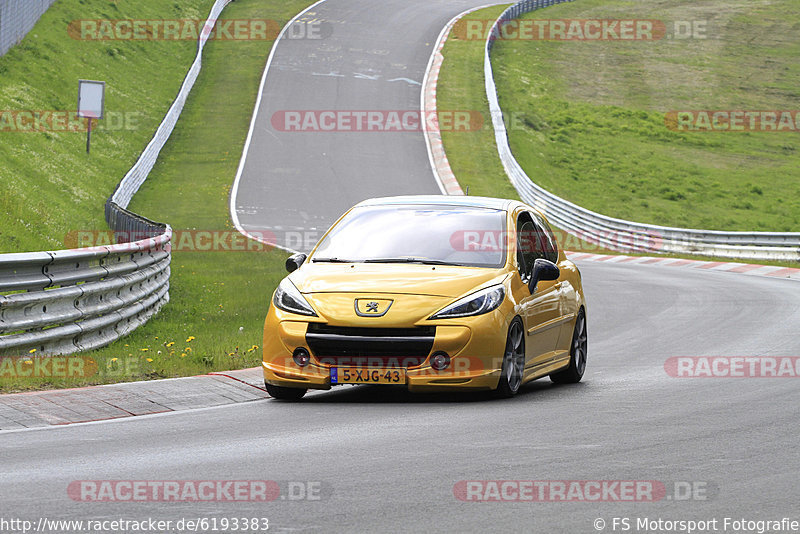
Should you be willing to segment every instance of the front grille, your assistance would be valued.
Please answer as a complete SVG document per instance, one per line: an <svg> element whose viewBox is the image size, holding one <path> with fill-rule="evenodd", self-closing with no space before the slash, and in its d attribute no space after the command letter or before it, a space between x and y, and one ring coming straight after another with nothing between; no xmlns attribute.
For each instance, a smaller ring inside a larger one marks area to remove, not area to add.
<svg viewBox="0 0 800 534"><path fill-rule="evenodd" d="M433 346L435 335L435 327L394 328L367 328L337 327L324 324L312 323L307 329L306 340L309 348L321 363L328 365L363 367L417 367L426 360Z"/></svg>

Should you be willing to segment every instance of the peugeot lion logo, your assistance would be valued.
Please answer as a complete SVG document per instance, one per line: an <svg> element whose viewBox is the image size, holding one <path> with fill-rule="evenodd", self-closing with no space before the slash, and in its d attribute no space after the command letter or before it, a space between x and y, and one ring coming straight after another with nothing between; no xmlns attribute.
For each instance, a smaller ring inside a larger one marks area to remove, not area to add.
<svg viewBox="0 0 800 534"><path fill-rule="evenodd" d="M387 313L393 302L392 300L387 299L383 300L379 299L355 299L355 310L358 316L365 317L382 317Z"/></svg>

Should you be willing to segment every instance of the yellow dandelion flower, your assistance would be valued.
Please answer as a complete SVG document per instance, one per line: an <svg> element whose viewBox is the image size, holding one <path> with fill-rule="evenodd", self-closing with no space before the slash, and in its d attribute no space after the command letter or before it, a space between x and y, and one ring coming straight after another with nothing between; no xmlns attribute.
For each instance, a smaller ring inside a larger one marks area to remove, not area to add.
<svg viewBox="0 0 800 534"><path fill-rule="evenodd" d="M165 345L168 347L170 347L174 345L176 343L172 342L170 342Z"/></svg>
<svg viewBox="0 0 800 534"><path fill-rule="evenodd" d="M118 361L118 358L114 357L116 358L113 358L109 361L114 362Z"/></svg>
<svg viewBox="0 0 800 534"><path fill-rule="evenodd" d="M34 348L28 351L30 352L28 353L32 354L36 352L38 350Z"/></svg>
<svg viewBox="0 0 800 534"><path fill-rule="evenodd" d="M187 343L192 341L196 339L194 336L189 336L186 340Z"/></svg>
<svg viewBox="0 0 800 534"><path fill-rule="evenodd" d="M190 347L186 347L184 350L187 352L191 352L192 350L192 348Z"/></svg>
<svg viewBox="0 0 800 534"><path fill-rule="evenodd" d="M33 363L33 361L31 360L26 360L24 363L28 365L32 365Z"/></svg>
<svg viewBox="0 0 800 534"><path fill-rule="evenodd" d="M144 348L140 349L141 352L145 352L149 351L149 348Z"/></svg>
<svg viewBox="0 0 800 534"><path fill-rule="evenodd" d="M186 356L186 353L181 353L180 357L183 358L187 357Z"/></svg>
<svg viewBox="0 0 800 534"><path fill-rule="evenodd" d="M145 360L149 363L153 362L153 359L152 358L148 358Z"/></svg>

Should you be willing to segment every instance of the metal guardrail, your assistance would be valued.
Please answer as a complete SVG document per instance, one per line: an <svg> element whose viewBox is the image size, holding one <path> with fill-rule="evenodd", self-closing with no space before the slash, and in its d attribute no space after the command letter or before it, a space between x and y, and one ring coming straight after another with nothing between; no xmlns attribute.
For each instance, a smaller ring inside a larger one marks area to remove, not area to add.
<svg viewBox="0 0 800 534"><path fill-rule="evenodd" d="M187 98L200 72L203 49L221 11L233 0L216 0L198 43L197 56L164 120L136 163L121 181L105 205L105 218L114 235L114 245L60 251L0 254L0 356L20 356L32 351L47 354L73 353L98 348L124 336L146 322L169 301L170 247L172 232L168 225L151 221L126 209L131 199L148 176L180 116Z"/></svg>
<svg viewBox="0 0 800 534"><path fill-rule="evenodd" d="M20 42L28 33L40 18L56 0L0 0L0 56L4 55L9 49Z"/></svg>
<svg viewBox="0 0 800 534"><path fill-rule="evenodd" d="M7 293L0 297L0 356L18 356L33 350L47 354L73 353L103 346L130 332L153 316L168 300L171 229L162 226L160 235L128 243L81 249L0 255L0 292Z"/></svg>
<svg viewBox="0 0 800 534"><path fill-rule="evenodd" d="M553 224L568 232L613 250L632 252L693 254L733 259L760 260L779 260L800 261L800 233L756 232L729 232L667 227L627 221L602 215L576 205L549 192L532 181L518 163L509 146L507 132L497 94L491 61L491 53L496 35L501 35L500 30L501 25L528 12L573 0L524 0L513 5L503 12L490 31L485 50L485 83L498 151L507 175L523 200L543 212Z"/></svg>

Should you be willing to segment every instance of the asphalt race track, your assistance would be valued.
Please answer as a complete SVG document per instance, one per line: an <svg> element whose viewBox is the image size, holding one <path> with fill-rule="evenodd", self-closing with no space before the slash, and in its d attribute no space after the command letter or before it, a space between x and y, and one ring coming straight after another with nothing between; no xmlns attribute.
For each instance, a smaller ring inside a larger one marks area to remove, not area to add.
<svg viewBox="0 0 800 534"><path fill-rule="evenodd" d="M0 434L0 448L3 452L1 498L5 508L20 517L95 518L269 517L272 532L361 532L444 531L593 532L593 520L618 516L681 519L723 517L779 518L796 513L798 458L796 416L800 396L795 379L680 379L668 377L663 367L666 358L677 355L798 355L800 343L787 326L800 322L800 283L728 274L603 264L583 265L589 303L590 360L584 384L556 387L546 380L529 384L512 400L491 400L481 396L411 396L402 390L354 387L310 394L301 405L269 400L239 405L100 423ZM66 494L73 480L119 480L266 480L320 482L320 500L261 504L225 503L75 503ZM452 491L458 480L543 480L628 480L687 481L707 483L707 499L648 503L549 503L459 502Z"/></svg>
<svg viewBox="0 0 800 534"><path fill-rule="evenodd" d="M324 39L283 39L275 51L258 110L251 141L233 204L243 228L289 249L306 251L343 212L359 201L373 197L407 194L439 194L440 190L433 177L422 132L358 132L282 131L273 124L286 111L419 111L421 85L435 40L448 21L466 9L486 3L473 0L328 0L298 20L311 23L322 21L319 30Z"/></svg>
<svg viewBox="0 0 800 534"><path fill-rule="evenodd" d="M5 514L26 519L153 519L269 517L271 532L596 532L596 519L606 520L604 532L613 532L612 517L636 519L709 520L722 519L798 519L797 409L800 389L793 378L670 378L663 365L673 356L800 356L800 284L790 280L653 266L580 262L588 301L589 361L583 384L555 387L547 379L528 384L514 400L495 400L483 395L411 396L402 389L351 387L312 393L300 404L272 400L106 422L0 433L0 496ZM258 120L279 109L416 109L420 86L386 80L401 76L420 81L434 39L448 19L476 2L331 0L317 9L317 17L336 22L334 37L320 42L280 42ZM236 202L242 222L248 229L321 228L354 202L376 194L437 193L421 134L275 134L262 124L255 133ZM321 489L318 500L277 499L269 503L104 503L72 501L66 489L75 480L257 480L311 482ZM648 480L664 482L670 497L676 481L704 489L688 499L666 497L656 502L461 502L453 494L459 480ZM317 57L327 68L308 59L309 47L330 47L330 54ZM382 76L377 80L356 79L355 72ZM338 72L343 77L313 76L310 72Z"/></svg>

